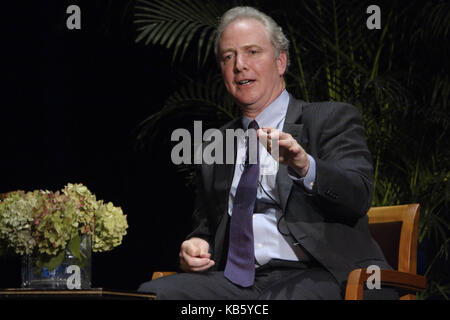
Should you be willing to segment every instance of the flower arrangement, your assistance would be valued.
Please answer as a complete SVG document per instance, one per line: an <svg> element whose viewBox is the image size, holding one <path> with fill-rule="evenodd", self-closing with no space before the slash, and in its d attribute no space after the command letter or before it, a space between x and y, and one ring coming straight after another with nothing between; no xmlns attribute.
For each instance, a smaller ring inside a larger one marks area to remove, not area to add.
<svg viewBox="0 0 450 320"><path fill-rule="evenodd" d="M31 192L17 191L11 192L0 198L0 254L4 254L8 249L20 255L34 255L39 257L41 264L51 270L58 266L64 258L66 247L75 256L80 254L81 236L88 235L92 236L92 250L97 253L111 250L116 246L120 245L128 227L127 220L120 207L115 207L111 202L105 203L101 200L97 200L95 195L90 192L87 187L81 184L69 184L60 191L55 192L39 190Z"/></svg>

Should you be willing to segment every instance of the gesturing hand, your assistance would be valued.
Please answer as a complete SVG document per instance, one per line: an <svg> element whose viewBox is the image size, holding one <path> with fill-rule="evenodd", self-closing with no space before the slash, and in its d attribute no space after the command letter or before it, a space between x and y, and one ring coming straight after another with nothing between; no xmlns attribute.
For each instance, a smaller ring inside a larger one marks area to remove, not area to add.
<svg viewBox="0 0 450 320"><path fill-rule="evenodd" d="M211 254L209 252L209 243L203 239L199 238L192 238L187 240L182 243L179 255L180 259L180 265L181 269L187 272L198 272L206 270L213 266L216 263L210 259Z"/></svg>
<svg viewBox="0 0 450 320"><path fill-rule="evenodd" d="M257 130L258 137L263 144L266 145L269 153L276 158L276 154L272 154L272 145L273 141L278 141L279 150L278 151L278 159L279 163L285 164L295 170L302 177L304 177L308 171L309 167L309 159L306 152L294 138L289 134L273 128L266 127Z"/></svg>

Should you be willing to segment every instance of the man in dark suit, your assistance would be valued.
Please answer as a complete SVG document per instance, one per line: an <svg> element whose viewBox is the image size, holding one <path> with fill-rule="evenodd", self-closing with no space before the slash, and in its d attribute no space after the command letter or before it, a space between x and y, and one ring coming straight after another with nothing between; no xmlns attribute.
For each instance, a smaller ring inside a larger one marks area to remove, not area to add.
<svg viewBox="0 0 450 320"><path fill-rule="evenodd" d="M371 158L365 139L361 116L353 106L336 102L306 103L296 99L286 91L283 76L289 63L288 41L277 24L269 17L253 8L238 7L230 10L223 16L217 34L216 53L226 87L240 109L243 116L225 125L221 130L224 137L227 130L254 128L259 138L277 143L278 148L269 142L266 148L258 148L259 160L255 167L238 164L240 159L248 159L249 143L238 139L234 164L202 164L198 171L198 194L195 216L196 228L180 246L180 267L186 272L141 284L139 291L156 293L160 299L343 299L346 278L351 270L376 265L383 269L390 268L381 251L370 235L366 213L371 203L373 180ZM277 174L261 174L262 165L279 161ZM250 185L251 174L247 168L256 168L255 188L242 188L242 184ZM250 215L240 211L250 206ZM250 202L244 205L240 203L248 198ZM276 148L278 157L271 155Z"/></svg>

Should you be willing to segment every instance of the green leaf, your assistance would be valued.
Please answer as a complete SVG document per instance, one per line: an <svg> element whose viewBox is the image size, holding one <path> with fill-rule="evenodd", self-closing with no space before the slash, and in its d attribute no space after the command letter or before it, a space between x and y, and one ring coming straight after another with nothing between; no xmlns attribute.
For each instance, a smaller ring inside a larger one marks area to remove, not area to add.
<svg viewBox="0 0 450 320"><path fill-rule="evenodd" d="M54 270L59 266L60 266L63 261L65 257L65 250L63 250L58 254L53 256L43 255L40 257L42 258L37 261L37 266L41 268L44 267L48 269L50 271Z"/></svg>
<svg viewBox="0 0 450 320"><path fill-rule="evenodd" d="M191 48L191 43L197 40L197 57L198 65L204 64L210 54L215 35L214 30L217 23L217 17L222 14L223 9L219 9L218 5L214 4L197 1L185 1L173 0L155 1L138 0L138 3L135 7L135 23L139 25L138 29L139 33L135 42L144 41L145 45L154 44L165 46L173 51L173 63L178 59L180 62L184 60L186 52Z"/></svg>
<svg viewBox="0 0 450 320"><path fill-rule="evenodd" d="M81 239L79 234L78 234L72 238L69 242L67 246L68 249L73 256L77 259L81 259L81 255L80 248Z"/></svg>

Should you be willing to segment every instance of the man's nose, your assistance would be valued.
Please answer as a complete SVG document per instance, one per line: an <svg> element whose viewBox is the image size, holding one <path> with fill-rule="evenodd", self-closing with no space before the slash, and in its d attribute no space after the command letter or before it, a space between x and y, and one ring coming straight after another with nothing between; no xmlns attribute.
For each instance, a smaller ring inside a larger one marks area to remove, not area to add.
<svg viewBox="0 0 450 320"><path fill-rule="evenodd" d="M247 62L244 56L242 55L236 55L235 64L235 72L240 72L244 70L247 70L248 68Z"/></svg>

